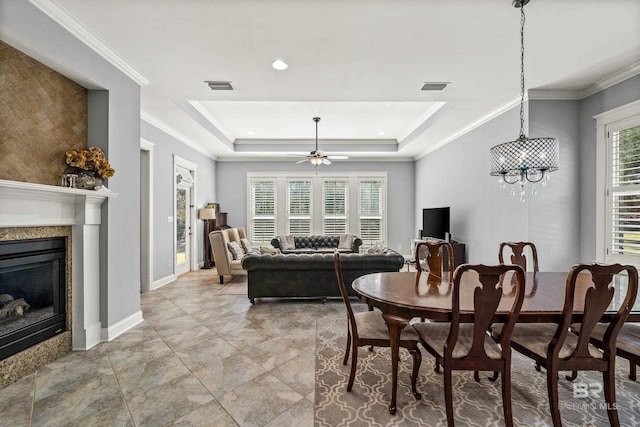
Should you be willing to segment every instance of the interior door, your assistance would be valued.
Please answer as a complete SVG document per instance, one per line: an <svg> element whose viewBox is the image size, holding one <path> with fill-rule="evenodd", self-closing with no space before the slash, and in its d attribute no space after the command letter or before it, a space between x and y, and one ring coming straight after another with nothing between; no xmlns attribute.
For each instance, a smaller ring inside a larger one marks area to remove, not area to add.
<svg viewBox="0 0 640 427"><path fill-rule="evenodd" d="M175 235L175 274L179 275L190 271L192 226L191 221L191 189L193 182L189 171L179 168L176 172L175 215L176 220Z"/></svg>

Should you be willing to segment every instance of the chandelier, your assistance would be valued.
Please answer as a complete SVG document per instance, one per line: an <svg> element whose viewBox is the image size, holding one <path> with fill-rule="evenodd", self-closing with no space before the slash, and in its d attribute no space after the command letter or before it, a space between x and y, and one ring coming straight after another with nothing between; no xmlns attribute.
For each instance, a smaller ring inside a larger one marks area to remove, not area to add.
<svg viewBox="0 0 640 427"><path fill-rule="evenodd" d="M513 7L520 8L521 14L520 39L521 44L520 57L521 74L520 121L520 134L516 140L496 145L490 149L491 163L491 176L498 176L498 182L504 189L507 184L513 185L510 194L514 195L518 184L520 188L520 201L524 202L526 198L526 182L532 183L531 194L536 195L535 183L542 181L542 185L546 185L549 178L549 173L558 170L559 160L559 144L557 138L547 137L528 138L524 132L524 104L525 88L524 65L524 28L525 20L524 7L530 0L513 0Z"/></svg>

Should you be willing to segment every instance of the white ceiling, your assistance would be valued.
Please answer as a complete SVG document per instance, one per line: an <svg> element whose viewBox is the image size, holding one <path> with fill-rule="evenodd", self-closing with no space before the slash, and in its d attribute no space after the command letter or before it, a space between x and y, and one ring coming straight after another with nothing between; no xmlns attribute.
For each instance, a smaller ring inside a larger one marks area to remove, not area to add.
<svg viewBox="0 0 640 427"><path fill-rule="evenodd" d="M54 10L67 27L107 52L117 65L142 82L142 118L215 158L223 160L239 157L275 156L311 150L315 136L314 116L322 117L319 126L320 149L349 154L351 158L419 158L514 103L519 98L519 11L506 0L160 0L30 0L44 10ZM525 8L525 68L527 89L558 91L574 99L612 82L617 72L627 77L640 73L640 0L532 0ZM211 91L204 82L210 80L232 81L234 91ZM424 82L451 82L445 90L438 92L420 91ZM271 69L271 62L278 57L288 61L289 67L285 72Z"/></svg>

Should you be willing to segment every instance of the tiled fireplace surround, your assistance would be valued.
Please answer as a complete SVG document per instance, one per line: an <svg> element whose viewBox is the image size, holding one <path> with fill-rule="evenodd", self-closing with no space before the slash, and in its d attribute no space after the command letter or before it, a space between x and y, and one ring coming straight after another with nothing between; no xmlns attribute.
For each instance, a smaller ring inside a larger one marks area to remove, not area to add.
<svg viewBox="0 0 640 427"><path fill-rule="evenodd" d="M43 237L67 236L67 331L10 357L0 361L0 389L71 350L86 350L101 342L100 299L99 229L101 222L101 204L115 193L76 189L4 180L0 180L0 240L13 240Z"/></svg>

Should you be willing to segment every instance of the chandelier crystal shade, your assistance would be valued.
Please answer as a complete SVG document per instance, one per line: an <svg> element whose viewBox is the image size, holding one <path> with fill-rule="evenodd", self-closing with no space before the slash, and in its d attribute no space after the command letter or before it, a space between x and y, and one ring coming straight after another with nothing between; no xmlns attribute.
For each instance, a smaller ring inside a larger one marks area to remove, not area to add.
<svg viewBox="0 0 640 427"><path fill-rule="evenodd" d="M528 182L534 184L541 181L544 186L549 178L549 173L559 169L559 144L557 139L552 137L543 137L529 138L524 133L524 97L525 89L524 66L524 26L525 20L524 7L530 0L513 0L513 7L520 8L521 14L520 39L521 43L520 61L521 71L520 128L520 135L516 140L496 145L490 149L491 167L490 175L499 177L499 183L504 188L507 184L520 186L520 200L524 203L526 194L525 186ZM536 195L536 186L532 186L531 194ZM513 187L510 194L515 195Z"/></svg>

